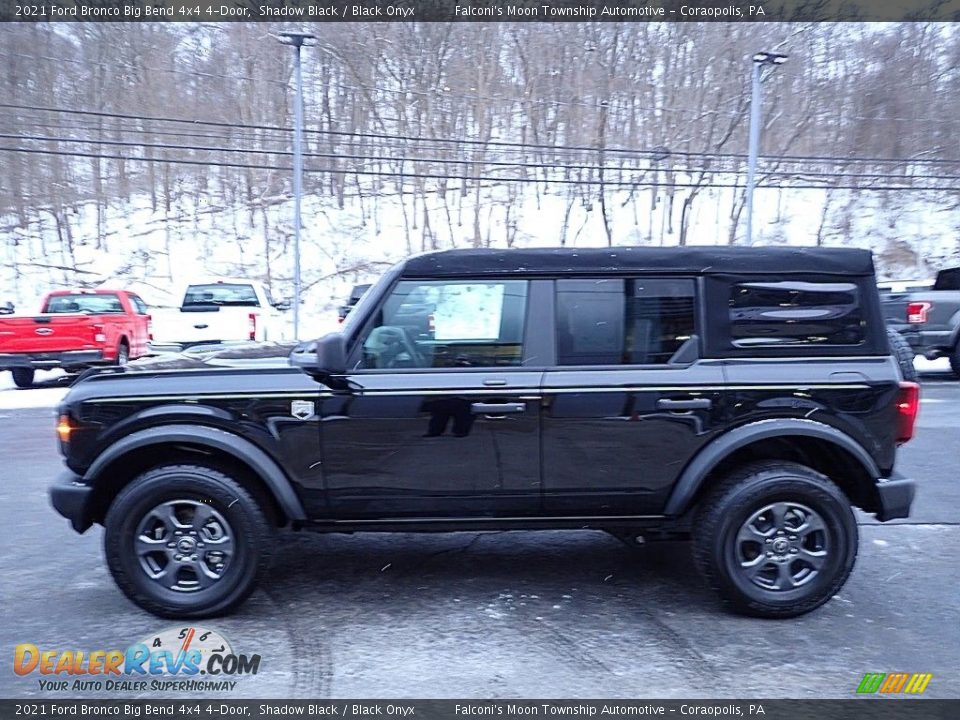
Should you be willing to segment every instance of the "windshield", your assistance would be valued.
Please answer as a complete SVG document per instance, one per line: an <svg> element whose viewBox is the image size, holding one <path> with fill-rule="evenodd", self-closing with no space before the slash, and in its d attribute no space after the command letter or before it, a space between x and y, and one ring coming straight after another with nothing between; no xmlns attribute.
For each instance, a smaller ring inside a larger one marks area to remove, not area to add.
<svg viewBox="0 0 960 720"><path fill-rule="evenodd" d="M363 293L359 300L343 321L340 332L344 335L348 342L357 330L358 324L367 314L370 307L379 301L383 287L388 287L403 266L402 262L390 268L376 283L371 286L369 290Z"/></svg>
<svg viewBox="0 0 960 720"><path fill-rule="evenodd" d="M248 284L213 283L209 284L192 285L187 288L182 305L182 307L193 307L209 305L226 306L261 307L253 286Z"/></svg>
<svg viewBox="0 0 960 720"><path fill-rule="evenodd" d="M82 313L93 314L122 314L124 311L119 298L116 294L77 294L75 295L60 295L49 298L42 312L53 314Z"/></svg>

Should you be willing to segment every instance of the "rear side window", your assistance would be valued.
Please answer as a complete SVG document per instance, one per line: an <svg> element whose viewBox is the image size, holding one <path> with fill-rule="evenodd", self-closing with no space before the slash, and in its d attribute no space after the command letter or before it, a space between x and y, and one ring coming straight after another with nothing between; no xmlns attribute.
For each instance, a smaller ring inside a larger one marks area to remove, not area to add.
<svg viewBox="0 0 960 720"><path fill-rule="evenodd" d="M50 297L43 311L44 313L59 314L79 313L92 314L112 314L124 312L121 302L118 296L114 294L102 294L95 294L61 295Z"/></svg>
<svg viewBox="0 0 960 720"><path fill-rule="evenodd" d="M745 282L732 285L729 300L729 316L733 346L739 348L822 345L827 346L857 346L865 342L865 324L862 312L858 285L851 283L825 283L790 281L772 282Z"/></svg>
<svg viewBox="0 0 960 720"><path fill-rule="evenodd" d="M129 297L134 306L138 315L147 315L149 311L148 310L146 305L142 299L138 296L134 295L130 295Z"/></svg>
<svg viewBox="0 0 960 720"><path fill-rule="evenodd" d="M577 365L666 364L683 344L695 333L694 284L691 279L651 278L598 278L594 279L562 279L556 281L557 345L557 360L559 365Z"/></svg>
<svg viewBox="0 0 960 720"><path fill-rule="evenodd" d="M261 307L253 286L248 284L228 283L205 284L191 285L187 288L181 307L197 307L210 305L223 306Z"/></svg>

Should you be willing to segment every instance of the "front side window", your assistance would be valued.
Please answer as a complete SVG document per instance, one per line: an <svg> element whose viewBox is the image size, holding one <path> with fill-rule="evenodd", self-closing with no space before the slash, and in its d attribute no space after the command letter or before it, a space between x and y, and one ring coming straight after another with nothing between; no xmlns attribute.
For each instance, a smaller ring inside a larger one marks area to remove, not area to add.
<svg viewBox="0 0 960 720"><path fill-rule="evenodd" d="M49 299L43 312L53 314L81 313L92 314L115 314L124 312L120 299L116 294L99 293L97 294L82 294L60 295L54 296Z"/></svg>
<svg viewBox="0 0 960 720"><path fill-rule="evenodd" d="M729 313L733 345L738 348L804 345L856 346L865 342L864 323L857 284L849 283L823 283L792 281L748 282L732 285L729 303Z"/></svg>
<svg viewBox="0 0 960 720"><path fill-rule="evenodd" d="M358 367L372 369L477 367L515 366L521 364L528 281L404 281L399 282L376 314L373 325L362 340L362 358Z"/></svg>
<svg viewBox="0 0 960 720"><path fill-rule="evenodd" d="M692 280L681 278L600 278L560 280L556 282L557 340L558 365L619 365L626 364L647 365L668 363L680 347L695 333L694 286Z"/></svg>

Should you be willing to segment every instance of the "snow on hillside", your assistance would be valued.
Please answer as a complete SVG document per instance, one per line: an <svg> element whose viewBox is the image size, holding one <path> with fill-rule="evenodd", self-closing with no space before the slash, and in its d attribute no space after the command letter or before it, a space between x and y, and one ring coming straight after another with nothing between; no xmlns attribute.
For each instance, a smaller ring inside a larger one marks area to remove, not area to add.
<svg viewBox="0 0 960 720"><path fill-rule="evenodd" d="M216 207L183 199L167 213L153 210L145 196L132 202L110 206L106 214L103 248L96 248L96 212L92 204L78 207L70 219L73 259L63 247L64 228L58 228L48 213L36 211L25 228L12 216L0 217L0 232L6 255L0 274L0 301L15 300L19 312L35 312L41 295L53 287L74 286L80 277L87 283L132 287L155 309L179 305L178 288L201 275L253 277L269 283L276 298L292 297L292 201L284 199L257 207L242 205ZM504 186L486 189L476 218L471 197L429 195L426 210L407 196L403 203L394 195L351 200L342 210L329 197L305 196L302 215L303 336L316 336L336 326L336 309L354 284L372 280L391 264L415 251L472 246L478 222L484 245L557 246L565 234L567 246L602 246L608 243L598 202L569 201L561 192L535 194L529 188L512 202ZM864 247L878 251L880 277L925 277L958 248L960 209L937 193L881 193L810 190L785 191L779 199L775 190L759 190L756 195L755 244L815 245L819 232L822 244ZM614 244L677 244L684 193L678 192L672 209L662 194L653 211L648 190L631 197L627 191L607 194L607 205ZM704 190L692 206L688 244L727 244L730 224L731 190ZM737 239L741 243L746 217L741 217ZM60 268L75 266L80 272L77 276Z"/></svg>

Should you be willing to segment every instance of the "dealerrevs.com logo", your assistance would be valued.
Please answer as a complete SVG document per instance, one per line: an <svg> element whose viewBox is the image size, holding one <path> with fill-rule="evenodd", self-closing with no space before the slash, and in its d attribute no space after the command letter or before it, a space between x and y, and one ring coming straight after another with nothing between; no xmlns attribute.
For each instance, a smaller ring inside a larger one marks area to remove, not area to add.
<svg viewBox="0 0 960 720"><path fill-rule="evenodd" d="M149 636L125 649L62 650L41 648L29 642L15 646L13 669L16 676L37 677L40 690L51 692L101 691L116 692L169 691L229 691L234 689L237 677L258 674L262 657L258 654L237 654L223 635L214 630L197 627L177 627Z"/></svg>

